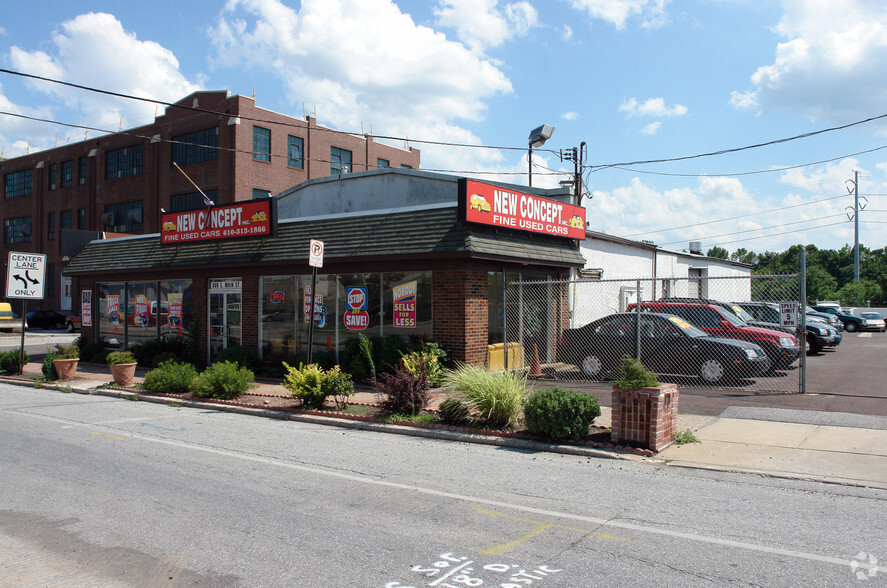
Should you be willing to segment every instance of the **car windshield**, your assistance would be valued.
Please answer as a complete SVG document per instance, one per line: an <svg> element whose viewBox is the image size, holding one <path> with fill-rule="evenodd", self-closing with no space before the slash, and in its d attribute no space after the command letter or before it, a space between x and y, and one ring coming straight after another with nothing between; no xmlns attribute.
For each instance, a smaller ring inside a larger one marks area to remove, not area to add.
<svg viewBox="0 0 887 588"><path fill-rule="evenodd" d="M740 327L745 327L749 325L746 322L733 313L719 307L719 313L722 318L729 321L733 326Z"/></svg>
<svg viewBox="0 0 887 588"><path fill-rule="evenodd" d="M709 334L688 322L684 319L680 317L671 315L667 317L670 322L680 328L683 333L689 337L696 338L709 337Z"/></svg>
<svg viewBox="0 0 887 588"><path fill-rule="evenodd" d="M860 313L860 315L862 318L878 320L883 320L881 316L879 314L871 312Z"/></svg>
<svg viewBox="0 0 887 588"><path fill-rule="evenodd" d="M747 322L755 320L747 311L738 305L733 304L729 306L743 321Z"/></svg>

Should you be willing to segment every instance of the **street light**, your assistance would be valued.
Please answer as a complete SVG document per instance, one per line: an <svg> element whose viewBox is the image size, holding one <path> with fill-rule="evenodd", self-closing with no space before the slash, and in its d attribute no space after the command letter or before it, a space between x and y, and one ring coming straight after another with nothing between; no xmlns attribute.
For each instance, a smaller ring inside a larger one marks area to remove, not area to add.
<svg viewBox="0 0 887 588"><path fill-rule="evenodd" d="M532 184L532 151L533 147L538 147L543 145L552 135L556 127L544 124L532 130L528 139L528 170L529 168L528 184L531 188Z"/></svg>

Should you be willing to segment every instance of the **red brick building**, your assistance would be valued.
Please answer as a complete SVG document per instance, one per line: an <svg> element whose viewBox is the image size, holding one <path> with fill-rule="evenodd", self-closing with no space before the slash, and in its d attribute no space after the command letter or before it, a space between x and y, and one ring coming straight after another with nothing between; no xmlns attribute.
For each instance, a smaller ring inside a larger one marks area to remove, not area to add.
<svg viewBox="0 0 887 588"><path fill-rule="evenodd" d="M15 158L0 160L0 173L4 189L2 216L4 235L1 256L5 268L9 250L47 254L45 300L29 302L28 309L69 309L77 293L60 271L86 241L104 233L159 233L161 210L178 211L203 207L203 197L174 165L174 161L218 205L266 197L311 179L384 167L419 169L421 153L414 149L399 149L373 141L373 137L349 134L318 126L314 117L295 118L257 107L253 99L220 91L197 92L170 106L151 124ZM78 230L91 232L80 236L71 233ZM15 309L20 310L20 301L12 301Z"/></svg>

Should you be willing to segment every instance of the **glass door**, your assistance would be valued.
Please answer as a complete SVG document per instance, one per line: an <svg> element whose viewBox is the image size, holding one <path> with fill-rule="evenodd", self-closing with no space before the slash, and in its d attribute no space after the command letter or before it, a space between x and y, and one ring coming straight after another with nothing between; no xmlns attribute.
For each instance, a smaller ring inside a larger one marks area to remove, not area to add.
<svg viewBox="0 0 887 588"><path fill-rule="evenodd" d="M208 311L209 339L209 359L210 363L214 362L220 350L230 347L242 345L242 299L241 282L237 278L227 280L212 280L210 285Z"/></svg>

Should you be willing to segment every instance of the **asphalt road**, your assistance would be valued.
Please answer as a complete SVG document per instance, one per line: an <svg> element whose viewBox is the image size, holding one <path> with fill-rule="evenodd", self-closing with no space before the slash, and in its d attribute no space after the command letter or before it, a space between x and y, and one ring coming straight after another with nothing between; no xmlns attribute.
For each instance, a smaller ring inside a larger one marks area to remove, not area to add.
<svg viewBox="0 0 887 588"><path fill-rule="evenodd" d="M0 384L0 584L30 586L298 586L425 587L503 586L562 587L593 586L855 585L862 573L867 585L884 585L887 573L879 569L869 578L869 556L887 562L885 491L669 467L649 462L612 460L525 451L353 430Z"/></svg>

